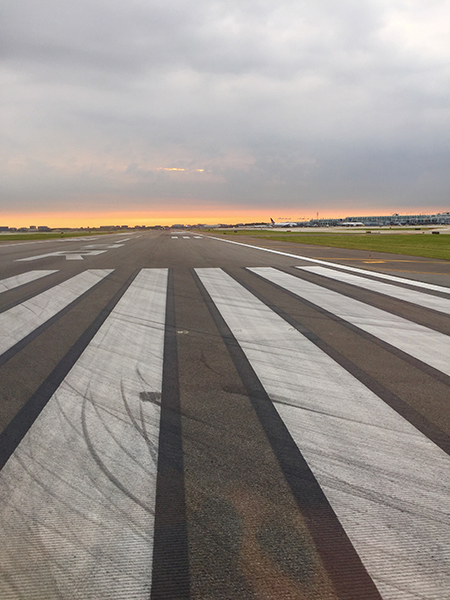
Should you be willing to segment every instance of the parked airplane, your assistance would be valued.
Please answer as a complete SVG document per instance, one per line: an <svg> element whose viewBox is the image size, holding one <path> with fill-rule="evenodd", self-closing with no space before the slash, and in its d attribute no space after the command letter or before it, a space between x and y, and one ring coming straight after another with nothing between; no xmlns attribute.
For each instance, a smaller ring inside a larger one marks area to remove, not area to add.
<svg viewBox="0 0 450 600"><path fill-rule="evenodd" d="M298 226L298 223L296 222L281 222L277 223L271 218L270 217L272 227L283 227L287 228L290 227L294 227Z"/></svg>

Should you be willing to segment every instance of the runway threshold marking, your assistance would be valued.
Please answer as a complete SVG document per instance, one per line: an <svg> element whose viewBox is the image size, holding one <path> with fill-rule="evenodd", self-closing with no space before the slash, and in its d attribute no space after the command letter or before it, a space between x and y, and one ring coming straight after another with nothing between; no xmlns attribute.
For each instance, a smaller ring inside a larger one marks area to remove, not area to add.
<svg viewBox="0 0 450 600"><path fill-rule="evenodd" d="M375 280L352 274L317 266L305 267L296 266L297 269L322 276L331 279L373 291L391 297L395 298L447 314L450 314L450 299L443 298L423 293L418 291L396 286L394 284L381 282Z"/></svg>
<svg viewBox="0 0 450 600"><path fill-rule="evenodd" d="M219 269L195 269L201 281L242 349L321 486L384 600L421 597L425 600L444 598L450 588L450 572L448 568L447 544L450 533L450 484L449 479L450 457L355 378L232 278Z"/></svg>
<svg viewBox="0 0 450 600"><path fill-rule="evenodd" d="M57 270L34 270L14 276L1 280L0 281L0 293L7 291L51 274L58 272Z"/></svg>
<svg viewBox="0 0 450 600"><path fill-rule="evenodd" d="M167 269L144 269L136 277L44 408L0 473L0 572L0 597L6 600L31 596L35 598L91 598L97 600L148 600L150 594L157 463L162 382Z"/></svg>
<svg viewBox="0 0 450 600"><path fill-rule="evenodd" d="M279 251L273 249L255 246L234 241L210 236L205 236L218 241L234 244L251 249L259 250L275 254L289 257L314 263L347 271L358 273L369 276L406 284L416 287L420 287L449 294L450 294L450 287L442 286L395 276L370 270L366 270L337 263Z"/></svg>
<svg viewBox="0 0 450 600"><path fill-rule="evenodd" d="M450 337L403 318L330 290L270 267L255 267L248 270L319 307L396 348L450 376Z"/></svg>
<svg viewBox="0 0 450 600"><path fill-rule="evenodd" d="M62 310L112 272L112 269L95 269L85 271L67 280L0 314L0 330L2 334L0 338L0 354L4 353Z"/></svg>
<svg viewBox="0 0 450 600"><path fill-rule="evenodd" d="M381 279L391 281L394 283L406 284L414 287L418 287L443 293L450 294L450 288L448 287L410 279L402 277L390 275L375 271L361 269L356 267L352 267L324 261L315 261L320 264L324 264L328 267L332 267L351 272L365 276L375 277ZM303 261L308 259L302 257Z"/></svg>

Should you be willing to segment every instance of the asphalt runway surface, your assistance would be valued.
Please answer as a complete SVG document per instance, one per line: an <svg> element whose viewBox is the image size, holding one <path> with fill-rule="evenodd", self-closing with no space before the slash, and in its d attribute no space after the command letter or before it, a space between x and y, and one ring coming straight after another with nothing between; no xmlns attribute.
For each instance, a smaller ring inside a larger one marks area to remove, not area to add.
<svg viewBox="0 0 450 600"><path fill-rule="evenodd" d="M0 592L1 600L212 599L235 600L450 600L450 264L446 261L274 242L229 235L160 231L124 233L44 242L2 243L0 247Z"/></svg>

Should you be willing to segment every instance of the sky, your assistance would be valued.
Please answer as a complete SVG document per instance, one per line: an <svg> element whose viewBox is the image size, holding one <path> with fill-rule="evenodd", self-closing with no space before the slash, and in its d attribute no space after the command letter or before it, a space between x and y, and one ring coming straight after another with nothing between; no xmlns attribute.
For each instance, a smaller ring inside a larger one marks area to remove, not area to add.
<svg viewBox="0 0 450 600"><path fill-rule="evenodd" d="M30 224L71 225L233 222L244 220L296 220L332 216L450 211L450 0L75 0L13 0L0 7L1 37L0 86L0 225L19 226Z"/></svg>

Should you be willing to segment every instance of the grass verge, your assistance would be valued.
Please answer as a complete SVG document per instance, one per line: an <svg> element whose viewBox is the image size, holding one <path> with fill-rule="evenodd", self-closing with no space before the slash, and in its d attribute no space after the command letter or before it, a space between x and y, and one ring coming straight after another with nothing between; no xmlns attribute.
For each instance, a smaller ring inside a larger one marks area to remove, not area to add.
<svg viewBox="0 0 450 600"><path fill-rule="evenodd" d="M61 232L43 233L26 233L0 234L0 243L7 241L13 241L44 240L58 238L63 238L80 237L94 235L103 235L111 232L100 231L80 232L73 231L75 232L67 232L59 233Z"/></svg>
<svg viewBox="0 0 450 600"><path fill-rule="evenodd" d="M349 249L354 249L422 257L439 259L450 260L450 235L392 234L368 235L364 233L358 234L324 233L326 234L271 232L258 231L252 232L246 231L238 232L228 231L220 233L233 237L239 235L245 235L258 238L304 244Z"/></svg>

